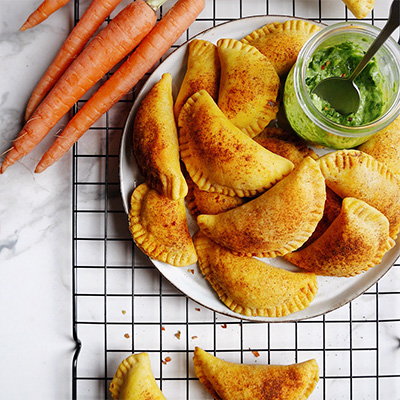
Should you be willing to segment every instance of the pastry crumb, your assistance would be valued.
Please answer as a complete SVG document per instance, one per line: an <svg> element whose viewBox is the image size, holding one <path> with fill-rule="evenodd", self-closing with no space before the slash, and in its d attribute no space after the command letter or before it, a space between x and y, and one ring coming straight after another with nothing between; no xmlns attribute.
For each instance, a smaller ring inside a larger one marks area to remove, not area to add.
<svg viewBox="0 0 400 400"><path fill-rule="evenodd" d="M226 323L220 326L224 329L228 328L227 327L227 324Z"/></svg>
<svg viewBox="0 0 400 400"><path fill-rule="evenodd" d="M181 335L181 331L178 330L176 334L175 332L175 337L177 337L177 339L180 339Z"/></svg>
<svg viewBox="0 0 400 400"><path fill-rule="evenodd" d="M198 336L193 336L191 337L193 340L198 338Z"/></svg>
<svg viewBox="0 0 400 400"><path fill-rule="evenodd" d="M126 334L125 332L124 337L128 339L130 338L130 335L127 333Z"/></svg>

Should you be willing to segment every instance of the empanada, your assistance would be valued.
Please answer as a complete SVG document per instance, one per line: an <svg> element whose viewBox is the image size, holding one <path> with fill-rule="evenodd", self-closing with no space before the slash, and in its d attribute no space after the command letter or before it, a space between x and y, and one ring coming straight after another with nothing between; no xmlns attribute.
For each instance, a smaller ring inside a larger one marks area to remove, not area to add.
<svg viewBox="0 0 400 400"><path fill-rule="evenodd" d="M175 119L178 120L180 111L188 98L198 91L202 89L206 90L215 101L217 101L219 85L220 71L220 63L216 45L208 41L197 39L193 39L188 46L188 54L187 69L175 101L174 108Z"/></svg>
<svg viewBox="0 0 400 400"><path fill-rule="evenodd" d="M196 375L204 386L214 399L220 400L304 400L308 398L314 389L319 379L319 370L318 365L314 359L290 365L251 365L228 362L213 356L196 346L194 353L193 361Z"/></svg>
<svg viewBox="0 0 400 400"><path fill-rule="evenodd" d="M151 258L176 266L184 266L192 264L197 261L197 257L191 236L188 230L185 205L183 199L172 200L163 195L158 194L156 190L150 188L147 183L143 183L136 188L131 197L131 205L129 215L129 228L136 245L147 255Z"/></svg>
<svg viewBox="0 0 400 400"><path fill-rule="evenodd" d="M358 150L339 150L325 155L317 160L321 168L321 170L326 180L326 184L341 197L354 197L358 199L363 200L380 211L388 218L390 225L390 236L395 240L400 228L400 182L386 166L371 156Z"/></svg>
<svg viewBox="0 0 400 400"><path fill-rule="evenodd" d="M185 199L188 208L191 214L196 217L201 214L210 214L214 215L231 209L245 203L246 199L238 196L230 196L215 192L209 192L202 190L200 190L190 177L187 177L188 193Z"/></svg>
<svg viewBox="0 0 400 400"><path fill-rule="evenodd" d="M217 293L222 302L233 311L248 316L259 316L278 317L285 316L306 308L314 298L318 290L316 275L312 273L300 273L287 271L270 265L255 258L235 255L229 250L215 243L200 231L193 238L198 258L198 263L202 273Z"/></svg>
<svg viewBox="0 0 400 400"><path fill-rule="evenodd" d="M295 166L299 165L304 158L308 156L312 157L314 160L318 158L317 154L311 149L303 139L296 135L287 132L281 128L273 127L266 127L261 133L253 138L258 143L272 152L290 160Z"/></svg>
<svg viewBox="0 0 400 400"><path fill-rule="evenodd" d="M251 137L253 137L263 130L268 123L275 118L279 108L278 93L280 85L280 80L273 66L264 55L259 52L255 47L242 43L234 39L220 39L217 43L218 52L221 64L221 74L218 98L218 106L233 124Z"/></svg>
<svg viewBox="0 0 400 400"><path fill-rule="evenodd" d="M372 10L374 8L375 0L343 0L344 3L357 19L362 19L366 17Z"/></svg>
<svg viewBox="0 0 400 400"><path fill-rule="evenodd" d="M184 197L187 193L187 185L180 168L179 149L179 145L176 125L173 112L172 86L172 76L168 73L164 73L160 81L156 83L143 100L138 110L134 121L133 136L133 152L136 159L139 171L148 183L160 193L174 200Z"/></svg>
<svg viewBox="0 0 400 400"><path fill-rule="evenodd" d="M218 243L241 255L264 257L273 257L280 256L297 249L311 236L323 214L325 199L325 182L317 163L311 157L307 157L291 174L283 179L270 189L255 199L236 208L217 215L200 215L197 219L199 227L205 234Z"/></svg>
<svg viewBox="0 0 400 400"><path fill-rule="evenodd" d="M242 39L241 42L256 47L260 52L266 56L275 68L279 76L283 76L287 74L297 59L298 53L308 39L322 28L310 22L301 20L290 20L283 23L277 22L268 24L261 28L256 30Z"/></svg>
<svg viewBox="0 0 400 400"><path fill-rule="evenodd" d="M110 392L114 400L166 400L158 386L153 375L149 357L147 353L139 353L137 354L132 354L121 362L110 384Z"/></svg>
<svg viewBox="0 0 400 400"><path fill-rule="evenodd" d="M179 137L181 157L191 178L201 190L221 193L232 196L250 197L263 192L292 171L293 165L290 161L267 150L253 140L234 125L223 113L205 90L201 90L188 99L180 114L179 121Z"/></svg>
<svg viewBox="0 0 400 400"><path fill-rule="evenodd" d="M353 276L367 270L380 263L384 255L395 243L389 235L389 222L383 214L373 207L361 200L348 197L343 200L341 213L330 226L323 235L310 245L299 251L286 255L285 259L302 268L320 275L347 277Z"/></svg>
<svg viewBox="0 0 400 400"><path fill-rule="evenodd" d="M383 163L400 179L400 116L388 126L381 131L377 133L369 140L357 148L359 150L370 155L379 161Z"/></svg>

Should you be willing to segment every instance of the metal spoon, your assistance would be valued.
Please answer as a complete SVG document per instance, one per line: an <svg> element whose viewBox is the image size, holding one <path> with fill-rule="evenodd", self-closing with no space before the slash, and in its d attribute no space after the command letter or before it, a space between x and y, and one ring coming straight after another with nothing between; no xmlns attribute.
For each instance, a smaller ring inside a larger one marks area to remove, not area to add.
<svg viewBox="0 0 400 400"><path fill-rule="evenodd" d="M360 95L359 90L354 81L359 74L382 45L390 36L397 27L400 26L400 0L394 0L391 5L389 18L386 24L350 76L346 78L338 77L333 77L327 78L318 83L312 92L329 103L333 108L343 115L347 115L357 111L360 104Z"/></svg>

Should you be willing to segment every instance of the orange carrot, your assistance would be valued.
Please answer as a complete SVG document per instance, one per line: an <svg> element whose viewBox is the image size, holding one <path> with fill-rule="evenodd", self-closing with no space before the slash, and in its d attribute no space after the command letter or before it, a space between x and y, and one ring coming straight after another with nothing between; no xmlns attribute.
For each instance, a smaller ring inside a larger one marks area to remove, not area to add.
<svg viewBox="0 0 400 400"><path fill-rule="evenodd" d="M41 101L62 75L67 68L74 60L97 30L104 21L122 0L93 0L88 8L82 16L62 46L60 50L42 77L32 93L25 112L25 121L27 121Z"/></svg>
<svg viewBox="0 0 400 400"><path fill-rule="evenodd" d="M85 93L113 67L138 45L155 24L157 19L155 12L142 0L136 0L121 11L88 45L64 73L24 126L8 152L0 168L0 173L4 172L6 168L30 152L46 135L77 101Z"/></svg>
<svg viewBox="0 0 400 400"><path fill-rule="evenodd" d="M52 14L60 8L67 4L71 0L44 0L34 12L30 15L26 21L19 30L23 31L33 27L39 24L49 17Z"/></svg>
<svg viewBox="0 0 400 400"><path fill-rule="evenodd" d="M63 156L72 146L99 118L132 89L138 82L176 41L194 21L203 9L205 4L205 0L178 0L145 38L129 58L100 88L86 103L72 119L61 134L44 155L36 168L35 172L41 172Z"/></svg>

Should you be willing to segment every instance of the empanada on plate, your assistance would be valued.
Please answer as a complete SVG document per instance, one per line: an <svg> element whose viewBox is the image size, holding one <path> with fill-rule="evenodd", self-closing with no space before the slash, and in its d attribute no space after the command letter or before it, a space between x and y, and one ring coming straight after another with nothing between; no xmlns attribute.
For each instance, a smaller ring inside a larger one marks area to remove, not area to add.
<svg viewBox="0 0 400 400"><path fill-rule="evenodd" d="M241 255L261 257L272 257L281 256L302 246L314 231L323 214L325 199L325 182L317 163L311 157L307 157L291 174L283 179L270 189L258 197L236 208L217 215L199 215L197 221L200 229L214 241Z"/></svg>
<svg viewBox="0 0 400 400"><path fill-rule="evenodd" d="M308 39L322 28L310 22L301 20L290 20L283 23L276 22L268 24L261 28L256 30L242 39L241 42L256 47L261 53L265 55L275 68L279 76L283 76L287 74L297 59L298 53Z"/></svg>
<svg viewBox="0 0 400 400"><path fill-rule="evenodd" d="M210 283L223 303L233 311L248 316L282 317L306 308L314 298L318 290L316 275L312 273L291 272L281 268L277 268L255 258L235 255L229 250L215 243L200 231L193 238L198 258L199 267L204 276Z"/></svg>
<svg viewBox="0 0 400 400"><path fill-rule="evenodd" d="M389 222L385 216L375 208L360 200L348 197L343 200L341 213L330 226L323 235L310 245L299 251L286 255L285 259L301 268L319 275L346 277L354 276L373 267L381 262L383 256L395 243L389 235Z"/></svg>
<svg viewBox="0 0 400 400"><path fill-rule="evenodd" d="M190 177L187 177L188 191L185 201L190 212L195 217L201 214L218 214L236 207L245 203L246 199L242 197L234 196L230 196L215 192L209 192L202 190L200 190Z"/></svg>
<svg viewBox="0 0 400 400"><path fill-rule="evenodd" d="M191 236L188 229L185 205L183 199L172 200L163 195L158 194L156 190L150 188L147 183L143 183L136 188L131 197L131 205L129 215L129 228L136 245L147 255L151 258L176 266L184 266L192 264L197 261L197 257Z"/></svg>
<svg viewBox="0 0 400 400"><path fill-rule="evenodd" d="M381 131L377 133L369 140L357 148L359 150L370 155L380 162L384 163L400 180L400 116L388 126Z"/></svg>
<svg viewBox="0 0 400 400"><path fill-rule="evenodd" d="M206 90L201 90L188 99L180 114L179 121L179 137L181 157L191 178L201 190L221 193L232 196L250 197L263 192L292 171L293 165L290 161L265 149L234 125L221 111Z"/></svg>
<svg viewBox="0 0 400 400"><path fill-rule="evenodd" d="M147 353L140 353L136 354L133 354L122 361L117 370L110 385L110 390L113 400L166 400L159 388L152 373L150 361L149 357Z"/></svg>
<svg viewBox="0 0 400 400"><path fill-rule="evenodd" d="M388 168L386 165L378 161L373 157L358 150L339 150L325 155L317 160L320 166L328 186L341 197L353 197L364 201L381 211L388 219L390 224L390 236L395 240L400 228L400 182Z"/></svg>
<svg viewBox="0 0 400 400"><path fill-rule="evenodd" d="M220 71L220 63L216 45L206 40L194 39L188 44L188 59L186 72L175 101L174 112L176 120L178 119L180 111L188 98L198 91L202 89L206 90L215 101L217 101L219 87Z"/></svg>
<svg viewBox="0 0 400 400"><path fill-rule="evenodd" d="M279 109L278 95L280 80L273 66L264 55L259 52L255 47L242 43L234 39L220 39L217 43L217 47L221 65L221 74L218 98L218 106L233 124L251 137L253 137L263 130L276 116Z"/></svg>
<svg viewBox="0 0 400 400"><path fill-rule="evenodd" d="M266 127L261 133L253 138L258 143L268 150L285 158L290 160L295 166L299 165L304 158L308 156L312 157L314 160L318 158L317 154L311 149L303 139L296 135L287 132L281 128L273 127Z"/></svg>
<svg viewBox="0 0 400 400"><path fill-rule="evenodd" d="M373 9L374 8L375 0L343 0L344 3L357 19L362 19L366 17Z"/></svg>
<svg viewBox="0 0 400 400"><path fill-rule="evenodd" d="M180 168L179 151L179 146L176 123L174 117L173 110L172 87L172 77L168 72L162 75L161 80L155 84L143 100L138 110L134 121L133 136L133 152L137 162L138 168L140 173L148 183L160 193L165 195L174 200L184 197L187 193L187 185Z"/></svg>
<svg viewBox="0 0 400 400"><path fill-rule="evenodd" d="M314 359L290 365L261 365L241 364L228 362L213 356L200 348L196 346L193 358L195 372L200 381L213 398L218 400L304 400L308 398L314 389L319 379L319 370L318 365Z"/></svg>

